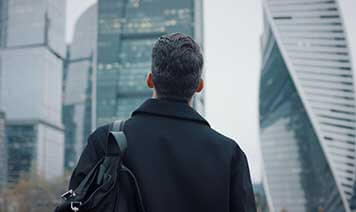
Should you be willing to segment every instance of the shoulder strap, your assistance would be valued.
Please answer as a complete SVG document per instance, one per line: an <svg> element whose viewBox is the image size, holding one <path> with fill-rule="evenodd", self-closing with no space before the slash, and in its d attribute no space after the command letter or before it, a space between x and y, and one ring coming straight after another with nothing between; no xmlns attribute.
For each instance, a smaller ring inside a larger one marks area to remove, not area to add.
<svg viewBox="0 0 356 212"><path fill-rule="evenodd" d="M126 137L124 133L125 120L121 121L114 121L111 125L108 135L108 140L106 148L106 155L118 155L122 156L126 153L127 147L127 141Z"/></svg>
<svg viewBox="0 0 356 212"><path fill-rule="evenodd" d="M126 153L127 147L127 141L126 137L124 133L125 120L121 121L114 121L111 126L111 128L109 134L109 139L108 137L109 142L107 147L110 148L110 140L115 140L119 149L120 153L119 153L121 158ZM138 184L138 182L135 176L126 166L122 165L121 170L121 171L126 172L127 172L132 179L133 179L136 190L138 197L138 203L140 207L141 212L145 212L145 208L143 202L143 200L140 188ZM107 150L107 152L112 151L113 148Z"/></svg>
<svg viewBox="0 0 356 212"><path fill-rule="evenodd" d="M110 131L119 132L124 131L124 127L126 120L118 120L114 121L111 125Z"/></svg>

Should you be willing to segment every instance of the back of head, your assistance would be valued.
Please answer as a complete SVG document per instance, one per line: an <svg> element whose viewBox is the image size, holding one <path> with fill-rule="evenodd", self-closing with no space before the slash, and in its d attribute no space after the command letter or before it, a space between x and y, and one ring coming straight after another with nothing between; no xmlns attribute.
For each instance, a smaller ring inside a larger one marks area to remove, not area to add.
<svg viewBox="0 0 356 212"><path fill-rule="evenodd" d="M201 50L199 46L191 37L181 33L175 33L171 34L165 35L158 39L154 45L152 52L152 74L154 83L158 98L169 98L189 101L195 93L201 79L203 64L203 58Z"/></svg>

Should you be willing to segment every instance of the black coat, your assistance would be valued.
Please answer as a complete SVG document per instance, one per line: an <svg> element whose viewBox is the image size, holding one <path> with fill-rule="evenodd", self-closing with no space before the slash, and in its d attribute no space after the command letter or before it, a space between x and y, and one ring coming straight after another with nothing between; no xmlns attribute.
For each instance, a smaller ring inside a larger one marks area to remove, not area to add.
<svg viewBox="0 0 356 212"><path fill-rule="evenodd" d="M127 167L134 172L140 185L145 206L147 212L255 212L256 208L247 160L244 153L234 141L222 135L210 128L209 123L187 104L182 102L167 100L149 99L135 111L126 123L124 131L128 140L128 149L124 160ZM105 143L109 124L98 128L88 139L88 144L82 154L78 164L73 173L70 183L70 188L75 188L98 160L104 155Z"/></svg>

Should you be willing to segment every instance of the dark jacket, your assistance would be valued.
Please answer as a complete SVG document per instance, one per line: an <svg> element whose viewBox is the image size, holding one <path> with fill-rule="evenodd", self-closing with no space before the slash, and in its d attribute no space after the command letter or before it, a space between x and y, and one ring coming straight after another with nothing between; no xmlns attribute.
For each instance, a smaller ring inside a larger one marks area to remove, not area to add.
<svg viewBox="0 0 356 212"><path fill-rule="evenodd" d="M167 100L149 99L135 111L126 123L124 131L128 140L128 147L124 162L135 174L141 187L146 212L255 212L256 209L247 160L244 153L234 141L222 135L210 128L209 123L187 104L182 102ZM98 129L88 138L88 143L71 178L70 187L75 189L94 164L104 155L105 143L109 124Z"/></svg>

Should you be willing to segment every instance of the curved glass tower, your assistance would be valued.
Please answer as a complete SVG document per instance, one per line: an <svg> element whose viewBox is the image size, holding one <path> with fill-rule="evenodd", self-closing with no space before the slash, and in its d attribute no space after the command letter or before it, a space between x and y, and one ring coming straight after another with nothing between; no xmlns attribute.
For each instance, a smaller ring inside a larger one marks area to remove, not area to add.
<svg viewBox="0 0 356 212"><path fill-rule="evenodd" d="M335 212L350 211L350 203L354 192L353 187L355 180L355 139L356 133L355 98L353 72L350 53L340 9L337 1L331 0L264 0L265 26L265 32L262 38L263 56L260 86L260 128L261 144L264 167L265 187L269 203L272 211L318 211Z"/></svg>
<svg viewBox="0 0 356 212"><path fill-rule="evenodd" d="M97 4L94 4L81 15L76 23L73 41L70 46L70 51L68 51L66 67L64 70L64 85L63 90L64 94L63 105L63 122L65 126L65 167L70 169L74 168L86 142L87 138L91 132L92 124L93 85L93 80L96 68L95 59L97 40Z"/></svg>

